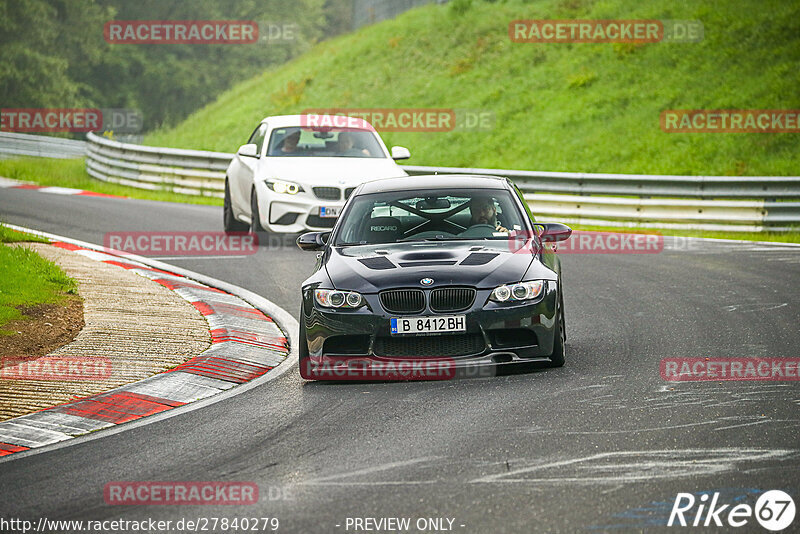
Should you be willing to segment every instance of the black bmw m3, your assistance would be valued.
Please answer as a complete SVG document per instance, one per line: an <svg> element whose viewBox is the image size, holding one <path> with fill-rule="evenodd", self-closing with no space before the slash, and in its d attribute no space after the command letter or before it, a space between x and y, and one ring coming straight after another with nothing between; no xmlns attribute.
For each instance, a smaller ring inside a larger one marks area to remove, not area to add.
<svg viewBox="0 0 800 534"><path fill-rule="evenodd" d="M303 283L300 322L300 368L303 378L380 377L384 374L348 374L343 369L405 369L405 374L385 375L390 378L431 376L432 365L452 370L536 361L559 367L565 362L565 324L559 260L549 244L569 238L572 229L557 223L537 223L518 189L508 179L489 176L438 175L385 179L362 184L353 193L332 231L307 233L297 239L300 249L321 251L314 274Z"/></svg>

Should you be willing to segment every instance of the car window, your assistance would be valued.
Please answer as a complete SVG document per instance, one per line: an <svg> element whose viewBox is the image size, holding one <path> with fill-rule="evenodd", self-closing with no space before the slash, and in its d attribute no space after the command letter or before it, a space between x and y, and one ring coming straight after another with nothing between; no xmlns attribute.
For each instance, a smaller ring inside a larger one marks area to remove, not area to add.
<svg viewBox="0 0 800 534"><path fill-rule="evenodd" d="M518 198L522 204L531 222L535 222L536 220L533 214L527 201L525 200L524 195L520 189L515 185L513 186Z"/></svg>
<svg viewBox="0 0 800 534"><path fill-rule="evenodd" d="M287 127L274 129L271 134L267 154L271 156L366 158L382 158L386 157L374 132L365 130L328 128Z"/></svg>
<svg viewBox="0 0 800 534"><path fill-rule="evenodd" d="M341 221L335 244L375 244L427 240L505 239L527 229L522 215L508 190L481 189L477 190L439 190L379 193L356 197Z"/></svg>
<svg viewBox="0 0 800 534"><path fill-rule="evenodd" d="M257 154L261 154L262 149L268 127L267 123L261 123L256 129L253 133L248 141L248 144L257 144Z"/></svg>

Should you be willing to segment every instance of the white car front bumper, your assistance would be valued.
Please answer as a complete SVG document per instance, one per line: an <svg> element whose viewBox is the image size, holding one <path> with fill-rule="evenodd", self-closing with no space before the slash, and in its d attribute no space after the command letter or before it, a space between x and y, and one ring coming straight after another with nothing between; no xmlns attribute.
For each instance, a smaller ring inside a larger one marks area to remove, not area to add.
<svg viewBox="0 0 800 534"><path fill-rule="evenodd" d="M261 219L260 223L265 230L275 233L297 233L316 230L321 231L332 229L337 219L336 217L320 217L321 208L336 208L341 210L345 203L344 197L345 187L339 187L341 192L339 200L329 200L318 198L311 186L302 185L305 191L293 195L282 193L276 193L267 187L266 182L261 182L256 185L256 189Z"/></svg>

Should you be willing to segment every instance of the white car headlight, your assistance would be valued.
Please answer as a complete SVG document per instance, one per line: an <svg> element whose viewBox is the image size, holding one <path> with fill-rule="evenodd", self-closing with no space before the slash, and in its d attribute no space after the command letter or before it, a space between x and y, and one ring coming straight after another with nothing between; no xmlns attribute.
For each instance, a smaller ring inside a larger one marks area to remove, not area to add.
<svg viewBox="0 0 800 534"><path fill-rule="evenodd" d="M352 291L345 291L321 289L316 289L314 295L317 304L323 307L334 308L348 308L352 309L360 307L365 303L364 299L359 293Z"/></svg>
<svg viewBox="0 0 800 534"><path fill-rule="evenodd" d="M493 290L489 298L493 301L497 302L518 301L530 300L540 296L544 288L546 282L542 280L536 280L507 285L503 285L498 287Z"/></svg>
<svg viewBox="0 0 800 534"><path fill-rule="evenodd" d="M300 192L304 192L304 189L297 183L280 180L267 180L266 183L268 187L272 190L277 193L294 195Z"/></svg>

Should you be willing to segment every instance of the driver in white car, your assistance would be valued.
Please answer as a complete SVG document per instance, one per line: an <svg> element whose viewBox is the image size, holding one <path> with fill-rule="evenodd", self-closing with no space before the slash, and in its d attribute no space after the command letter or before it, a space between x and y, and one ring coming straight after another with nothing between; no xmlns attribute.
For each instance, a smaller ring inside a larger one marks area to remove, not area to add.
<svg viewBox="0 0 800 534"><path fill-rule="evenodd" d="M298 145L301 135L300 129L289 131L284 138L281 143L280 150L281 153L298 153Z"/></svg>
<svg viewBox="0 0 800 534"><path fill-rule="evenodd" d="M363 148L355 147L355 135L350 132L340 132L338 139L339 154L347 156L370 156L369 151Z"/></svg>
<svg viewBox="0 0 800 534"><path fill-rule="evenodd" d="M505 232L509 231L497 220L497 210L494 200L490 197L474 197L470 199L469 208L471 217L470 224L472 226L483 224L493 226L497 232Z"/></svg>

